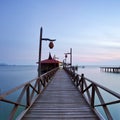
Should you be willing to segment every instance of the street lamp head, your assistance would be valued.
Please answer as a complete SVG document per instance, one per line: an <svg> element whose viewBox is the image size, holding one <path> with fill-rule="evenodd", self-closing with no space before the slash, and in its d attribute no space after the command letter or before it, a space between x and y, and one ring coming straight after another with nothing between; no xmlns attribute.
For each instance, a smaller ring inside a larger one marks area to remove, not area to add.
<svg viewBox="0 0 120 120"><path fill-rule="evenodd" d="M53 42L51 41L50 40L49 47L51 50L54 46Z"/></svg>
<svg viewBox="0 0 120 120"><path fill-rule="evenodd" d="M65 52L65 58L67 58L67 54Z"/></svg>

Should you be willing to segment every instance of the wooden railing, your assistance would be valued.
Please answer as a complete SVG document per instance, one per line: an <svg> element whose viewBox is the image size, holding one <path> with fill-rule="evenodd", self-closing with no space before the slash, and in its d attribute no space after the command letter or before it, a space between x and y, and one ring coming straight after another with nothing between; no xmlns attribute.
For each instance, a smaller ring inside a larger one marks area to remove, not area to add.
<svg viewBox="0 0 120 120"><path fill-rule="evenodd" d="M9 120L13 120L15 118L16 112L18 108L19 106L20 108L20 106L24 108L24 110L30 109L29 108L33 103L39 95L46 87L49 82L50 82L51 78L58 69L59 68L56 68L42 75L38 78L36 78L30 81L15 88L5 93L0 95L0 102L4 102L10 104L12 104L14 106L10 113L10 116L8 118ZM7 95L8 96L19 90L21 90L21 91L17 99L17 101L7 99ZM27 100L23 103L23 99Z"/></svg>
<svg viewBox="0 0 120 120"><path fill-rule="evenodd" d="M83 95L84 96L86 100L92 108L96 111L97 111L96 108L98 107L102 107L106 116L106 119L111 120L113 120L113 117L110 112L108 108L109 105L120 103L120 94L117 93L101 85L100 85L97 83L89 79L84 77L84 74L80 75L76 73L73 71L70 70L72 69L66 68L65 69L70 75L75 85ZM105 92L109 93L109 95L111 95L115 97L115 100L110 99L112 100L109 102L105 102L104 96L101 94L101 90L103 90ZM100 103L101 104L98 104L95 102L96 98L97 97Z"/></svg>

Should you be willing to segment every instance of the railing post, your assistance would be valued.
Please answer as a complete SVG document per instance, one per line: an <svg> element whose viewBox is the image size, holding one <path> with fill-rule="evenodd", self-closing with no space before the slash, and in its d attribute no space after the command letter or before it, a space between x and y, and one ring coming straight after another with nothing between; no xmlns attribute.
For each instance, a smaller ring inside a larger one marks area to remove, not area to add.
<svg viewBox="0 0 120 120"><path fill-rule="evenodd" d="M41 90L40 78L38 78L38 91L40 94Z"/></svg>
<svg viewBox="0 0 120 120"><path fill-rule="evenodd" d="M95 94L95 88L93 83L92 85L92 89L91 93L92 91L91 96L91 106L94 108Z"/></svg>
<svg viewBox="0 0 120 120"><path fill-rule="evenodd" d="M81 75L81 81L80 79L81 83L81 91L83 94L84 85L83 87L84 83L84 74Z"/></svg>
<svg viewBox="0 0 120 120"><path fill-rule="evenodd" d="M76 85L78 88L79 84L79 75L77 73L76 80Z"/></svg>
<svg viewBox="0 0 120 120"><path fill-rule="evenodd" d="M27 86L26 91L26 101L27 107L30 106L30 91L29 84L27 84L26 88Z"/></svg>

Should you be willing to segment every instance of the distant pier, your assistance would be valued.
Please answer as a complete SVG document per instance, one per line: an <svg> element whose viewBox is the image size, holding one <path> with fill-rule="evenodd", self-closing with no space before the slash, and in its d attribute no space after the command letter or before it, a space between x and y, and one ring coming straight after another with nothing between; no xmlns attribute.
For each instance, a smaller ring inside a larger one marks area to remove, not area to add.
<svg viewBox="0 0 120 120"><path fill-rule="evenodd" d="M107 72L116 73L120 73L120 67L100 67L101 70Z"/></svg>

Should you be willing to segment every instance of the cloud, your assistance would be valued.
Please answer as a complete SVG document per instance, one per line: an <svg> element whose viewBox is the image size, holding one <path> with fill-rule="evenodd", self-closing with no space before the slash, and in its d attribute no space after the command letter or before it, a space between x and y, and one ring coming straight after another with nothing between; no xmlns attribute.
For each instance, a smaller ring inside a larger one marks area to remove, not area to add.
<svg viewBox="0 0 120 120"><path fill-rule="evenodd" d="M113 49L111 50L116 49L120 49L120 41L102 41L102 43L101 41L99 45L104 48L109 49Z"/></svg>

